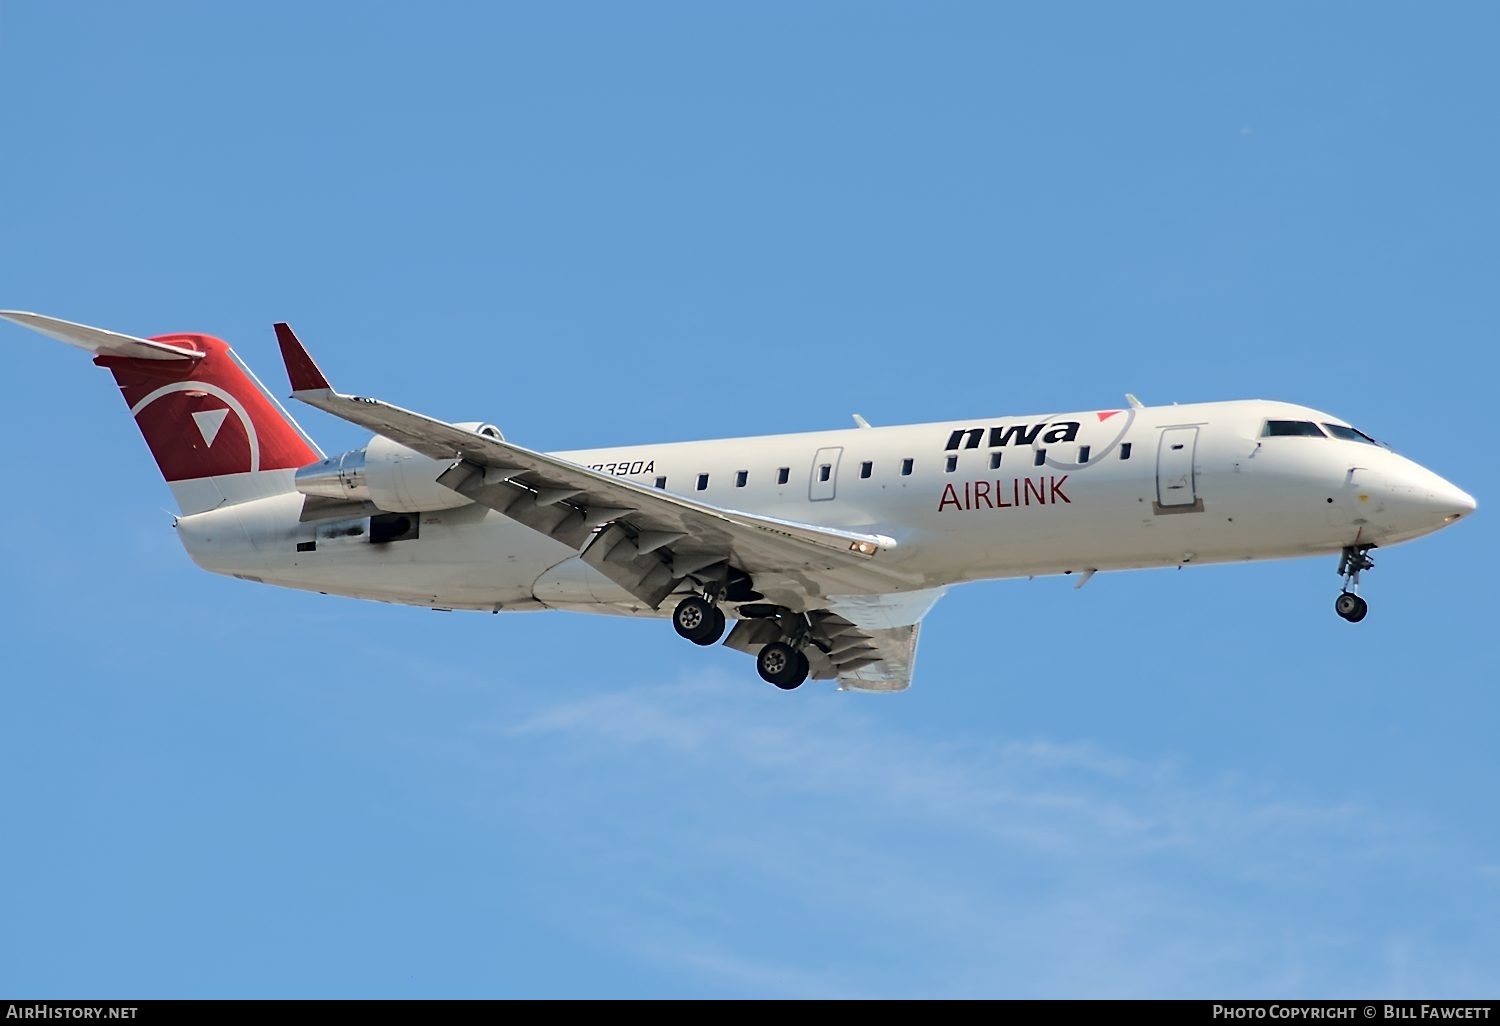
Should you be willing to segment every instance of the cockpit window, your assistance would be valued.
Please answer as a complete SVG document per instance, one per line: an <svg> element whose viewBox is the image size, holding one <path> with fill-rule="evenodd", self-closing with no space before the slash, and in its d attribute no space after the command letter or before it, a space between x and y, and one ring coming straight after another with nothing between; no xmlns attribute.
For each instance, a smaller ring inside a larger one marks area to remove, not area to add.
<svg viewBox="0 0 1500 1026"><path fill-rule="evenodd" d="M1315 423L1302 421L1278 420L1268 420L1263 431L1263 437L1292 436L1319 437L1325 437L1323 433Z"/></svg>
<svg viewBox="0 0 1500 1026"><path fill-rule="evenodd" d="M1343 440L1360 442L1380 446L1379 442L1362 432L1351 427L1332 423L1324 423L1323 426L1332 437Z"/></svg>

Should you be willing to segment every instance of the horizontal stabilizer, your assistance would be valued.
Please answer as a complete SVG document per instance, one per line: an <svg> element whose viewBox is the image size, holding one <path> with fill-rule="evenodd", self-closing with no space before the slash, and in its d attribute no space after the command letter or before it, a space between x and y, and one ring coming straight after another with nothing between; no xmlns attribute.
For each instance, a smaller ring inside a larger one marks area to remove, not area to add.
<svg viewBox="0 0 1500 1026"><path fill-rule="evenodd" d="M97 355L153 360L199 360L204 354L189 348L135 337L24 311L0 311L0 317L55 339L87 350Z"/></svg>

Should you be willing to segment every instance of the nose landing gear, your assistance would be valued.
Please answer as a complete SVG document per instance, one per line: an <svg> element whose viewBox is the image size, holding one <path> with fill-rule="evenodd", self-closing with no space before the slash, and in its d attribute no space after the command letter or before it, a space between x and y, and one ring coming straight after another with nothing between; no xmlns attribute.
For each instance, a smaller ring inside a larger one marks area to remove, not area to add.
<svg viewBox="0 0 1500 1026"><path fill-rule="evenodd" d="M1335 603L1335 610L1339 616L1352 623L1356 623L1364 619L1368 611L1368 603L1358 595L1348 592L1344 592L1339 595Z"/></svg>
<svg viewBox="0 0 1500 1026"><path fill-rule="evenodd" d="M1351 623L1357 623L1363 620L1368 612L1368 603L1357 594L1360 574L1374 567L1374 561L1367 553L1375 546L1366 544L1344 547L1338 570L1343 580L1343 587L1335 603L1335 612L1342 618Z"/></svg>

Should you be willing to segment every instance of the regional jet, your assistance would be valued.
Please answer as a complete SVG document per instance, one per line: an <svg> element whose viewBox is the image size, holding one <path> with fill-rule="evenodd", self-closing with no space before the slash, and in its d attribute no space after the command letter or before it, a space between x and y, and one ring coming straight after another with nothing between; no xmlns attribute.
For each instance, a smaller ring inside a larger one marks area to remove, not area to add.
<svg viewBox="0 0 1500 1026"><path fill-rule="evenodd" d="M88 351L113 376L180 509L174 527L191 558L203 569L259 583L445 610L521 611L558 610L670 618L676 633L697 646L723 645L754 656L762 679L787 691L813 677L856 691L901 692L911 681L921 620L949 587L980 580L1077 573L1080 586L1097 572L1320 555L1336 556L1342 585L1334 609L1346 622L1359 623L1369 609L1358 588L1374 549L1426 535L1468 516L1477 505L1464 491L1332 414L1266 399L1148 407L1129 397L1124 407L885 427L865 423L841 430L546 453L516 444L488 422L448 423L374 398L337 392L287 324L274 325L294 399L374 432L366 446L330 456L323 453L223 340L200 333L134 337L27 312L3 311L0 317Z"/></svg>

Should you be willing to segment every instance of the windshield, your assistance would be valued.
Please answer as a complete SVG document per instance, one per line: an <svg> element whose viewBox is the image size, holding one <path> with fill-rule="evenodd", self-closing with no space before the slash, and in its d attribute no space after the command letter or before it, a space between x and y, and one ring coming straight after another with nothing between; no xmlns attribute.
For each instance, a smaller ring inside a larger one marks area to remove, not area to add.
<svg viewBox="0 0 1500 1026"><path fill-rule="evenodd" d="M1331 423L1324 423L1323 426L1332 437L1343 440L1359 442L1379 446L1383 444L1353 427Z"/></svg>
<svg viewBox="0 0 1500 1026"><path fill-rule="evenodd" d="M1332 438L1372 445L1383 448L1389 448L1382 443L1361 431L1349 426L1325 421L1321 425L1310 421L1286 420L1266 420L1262 432L1262 437L1293 437Z"/></svg>
<svg viewBox="0 0 1500 1026"><path fill-rule="evenodd" d="M1263 432L1263 437L1293 436L1316 437L1320 438L1325 436L1315 423L1306 421L1276 420L1267 420Z"/></svg>

